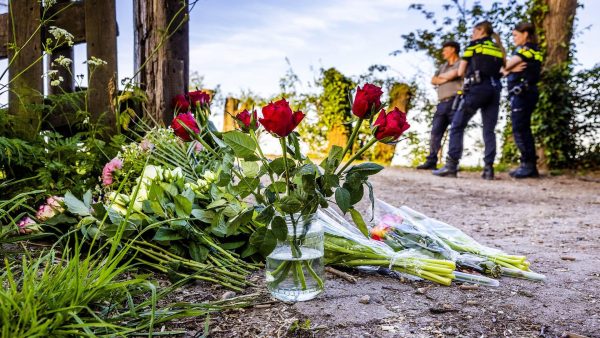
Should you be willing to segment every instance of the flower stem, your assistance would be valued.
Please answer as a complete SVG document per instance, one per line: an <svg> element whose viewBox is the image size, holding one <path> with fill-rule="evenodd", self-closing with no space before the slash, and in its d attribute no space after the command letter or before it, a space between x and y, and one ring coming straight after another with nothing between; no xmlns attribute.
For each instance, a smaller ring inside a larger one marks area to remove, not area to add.
<svg viewBox="0 0 600 338"><path fill-rule="evenodd" d="M355 154L350 158L337 174L338 175L343 174L344 170L348 168L350 164L366 151L369 148L375 143L378 141L374 136L370 141L366 144Z"/></svg>
<svg viewBox="0 0 600 338"><path fill-rule="evenodd" d="M346 154L351 148L356 138L360 128L364 120L364 118L359 118L359 120L357 124L353 130L349 139L342 153L341 159L342 158L343 159Z"/></svg>
<svg viewBox="0 0 600 338"><path fill-rule="evenodd" d="M282 149L283 160L284 164L284 168L286 183L286 194L289 195L289 172L287 160L287 154L286 139L287 138L284 137L280 138L280 142Z"/></svg>
<svg viewBox="0 0 600 338"><path fill-rule="evenodd" d="M250 128L250 135L256 144L260 157L261 160L266 167L272 184L275 182L272 171L268 162L263 152L258 139L254 130Z"/></svg>

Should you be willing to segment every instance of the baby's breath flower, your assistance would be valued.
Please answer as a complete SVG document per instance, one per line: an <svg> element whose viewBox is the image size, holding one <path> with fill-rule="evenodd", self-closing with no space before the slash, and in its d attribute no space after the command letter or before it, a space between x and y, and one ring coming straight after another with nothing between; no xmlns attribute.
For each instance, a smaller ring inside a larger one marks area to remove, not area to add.
<svg viewBox="0 0 600 338"><path fill-rule="evenodd" d="M101 59L94 56L91 56L90 59L89 59L86 61L88 65L91 65L92 67L96 67L104 65L108 64L107 63L107 62Z"/></svg>
<svg viewBox="0 0 600 338"><path fill-rule="evenodd" d="M62 39L66 42L68 46L73 46L74 42L74 36L70 33L64 29L55 26L51 26L48 32L53 36L56 41L60 41Z"/></svg>
<svg viewBox="0 0 600 338"><path fill-rule="evenodd" d="M59 57L55 59L52 63L52 66L54 66L57 64L63 67L67 68L71 65L72 61L72 60L68 58L63 55L60 55Z"/></svg>

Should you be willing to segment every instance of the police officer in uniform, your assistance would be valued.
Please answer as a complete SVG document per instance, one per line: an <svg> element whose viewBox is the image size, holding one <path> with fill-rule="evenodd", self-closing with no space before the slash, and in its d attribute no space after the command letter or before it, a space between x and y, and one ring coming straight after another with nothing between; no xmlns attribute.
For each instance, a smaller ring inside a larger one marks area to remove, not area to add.
<svg viewBox="0 0 600 338"><path fill-rule="evenodd" d="M490 180L494 179L494 172L493 165L496 153L496 141L495 128L498 118L501 87L500 78L500 70L504 63L505 54L499 36L494 32L490 21L483 21L474 26L471 38L471 42L465 50L459 65L458 76L465 75L462 101L454 115L450 131L449 148L445 166L438 170L433 171L434 175L445 177L457 177L459 159L462 157L464 132L470 120L480 108L483 125L483 137L485 146L484 167L482 178Z"/></svg>
<svg viewBox="0 0 600 338"><path fill-rule="evenodd" d="M536 159L535 144L531 129L531 115L537 103L539 95L537 85L540 78L542 56L538 49L534 26L530 23L521 23L515 27L512 34L516 49L504 68L502 72L507 78L508 89L511 106L511 117L514 140L521 154L520 165L517 169L509 172L510 176L518 179L539 176L536 166Z"/></svg>
<svg viewBox="0 0 600 338"><path fill-rule="evenodd" d="M441 65L432 79L431 83L436 86L439 103L438 103L436 111L433 117L430 141L430 152L426 159L426 162L416 167L418 169L437 169L438 153L440 149L443 136L447 128L452 122L454 110L453 107L456 96L462 86L462 78L458 76L458 73L460 45L454 41L447 41L442 46L442 56L446 62Z"/></svg>

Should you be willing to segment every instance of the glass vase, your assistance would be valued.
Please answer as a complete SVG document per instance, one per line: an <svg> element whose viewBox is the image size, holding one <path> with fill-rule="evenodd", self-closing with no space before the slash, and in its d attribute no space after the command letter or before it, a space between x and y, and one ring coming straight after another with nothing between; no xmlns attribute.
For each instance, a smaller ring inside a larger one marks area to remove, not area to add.
<svg viewBox="0 0 600 338"><path fill-rule="evenodd" d="M315 214L304 216L295 214L285 216L288 232L286 240L278 242L276 247L266 260L266 276L267 286L272 296L280 300L288 302L306 301L314 298L324 290L324 235L321 221Z"/></svg>

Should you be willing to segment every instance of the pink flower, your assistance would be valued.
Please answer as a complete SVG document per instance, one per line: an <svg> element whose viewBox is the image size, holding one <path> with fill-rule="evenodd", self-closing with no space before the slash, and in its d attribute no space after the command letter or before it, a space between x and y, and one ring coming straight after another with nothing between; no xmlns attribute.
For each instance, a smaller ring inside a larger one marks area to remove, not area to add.
<svg viewBox="0 0 600 338"><path fill-rule="evenodd" d="M51 218L56 214L55 210L48 205L46 204L42 204L38 209L38 210L35 217L39 220L43 222Z"/></svg>
<svg viewBox="0 0 600 338"><path fill-rule="evenodd" d="M121 169L123 165L123 161L120 159L115 157L104 166L102 173L102 184L105 186L111 185L113 182L113 177L112 175L115 170L120 169Z"/></svg>
<svg viewBox="0 0 600 338"><path fill-rule="evenodd" d="M59 196L52 196L47 199L46 204L59 213L64 211L64 198Z"/></svg>
<svg viewBox="0 0 600 338"><path fill-rule="evenodd" d="M18 228L18 232L21 234L27 234L31 233L35 230L39 230L38 226L37 228L36 226L36 222L32 219L30 217L26 216L21 219L17 224Z"/></svg>
<svg viewBox="0 0 600 338"><path fill-rule="evenodd" d="M193 142L194 152L197 153L197 154L202 152L203 151L203 147L201 143L197 141L194 140Z"/></svg>
<svg viewBox="0 0 600 338"><path fill-rule="evenodd" d="M150 141L147 139L143 139L140 143L140 147L142 150L143 151L152 151L154 148L154 144Z"/></svg>

